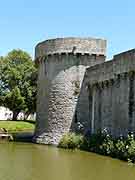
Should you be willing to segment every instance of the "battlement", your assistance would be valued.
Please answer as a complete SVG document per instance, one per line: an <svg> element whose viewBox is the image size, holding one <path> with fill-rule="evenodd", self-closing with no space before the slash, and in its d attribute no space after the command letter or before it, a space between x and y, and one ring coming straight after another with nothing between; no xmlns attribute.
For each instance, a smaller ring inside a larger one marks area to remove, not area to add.
<svg viewBox="0 0 135 180"><path fill-rule="evenodd" d="M87 38L59 38L55 39L52 39L44 41L40 43L36 46L35 52L35 56L36 60L37 58L49 55L60 54L75 54L80 55L78 54L85 55L101 55L106 56L106 40L99 39Z"/></svg>
<svg viewBox="0 0 135 180"><path fill-rule="evenodd" d="M121 53L114 56L113 60L109 61L99 64L96 65L92 67L89 67L86 71L86 78L90 84L98 83L112 79L116 79L120 74L129 73L127 72L134 71L135 69L135 49L134 49Z"/></svg>
<svg viewBox="0 0 135 180"><path fill-rule="evenodd" d="M118 54L116 55L114 55L114 60L127 59L131 59L135 58L135 49L132 49Z"/></svg>
<svg viewBox="0 0 135 180"><path fill-rule="evenodd" d="M135 132L135 49L134 49L115 55L111 61L105 62L106 52L106 41L101 39L85 38L60 38L45 41L38 44L36 47L35 57L39 67L38 76L37 110L37 121L34 139L37 143L52 144L57 145L64 134L72 131L87 134L87 132L95 133L99 131L103 131L105 129L113 136L126 135L130 132ZM78 127L78 124L81 124L83 128Z"/></svg>

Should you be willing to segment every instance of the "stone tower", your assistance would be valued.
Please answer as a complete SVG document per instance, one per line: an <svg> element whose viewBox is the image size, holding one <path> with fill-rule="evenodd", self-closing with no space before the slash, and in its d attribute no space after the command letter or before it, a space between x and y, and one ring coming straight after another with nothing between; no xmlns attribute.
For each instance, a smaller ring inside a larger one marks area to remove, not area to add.
<svg viewBox="0 0 135 180"><path fill-rule="evenodd" d="M106 41L105 40L89 38L59 38L55 39L49 40L39 43L36 47L35 57L38 64L38 83L37 106L37 119L34 140L38 143L49 144L53 144L57 145L62 135L70 131L74 131L76 124L80 118L86 118L80 113L79 109L84 109L89 106L82 100L86 98L82 92L82 84L86 68L97 64L105 62ZM77 106L79 99L81 99L78 108Z"/></svg>

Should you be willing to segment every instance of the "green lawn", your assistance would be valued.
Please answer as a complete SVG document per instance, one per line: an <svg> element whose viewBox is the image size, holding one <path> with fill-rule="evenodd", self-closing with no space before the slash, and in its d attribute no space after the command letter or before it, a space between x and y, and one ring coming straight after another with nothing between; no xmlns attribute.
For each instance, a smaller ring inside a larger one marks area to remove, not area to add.
<svg viewBox="0 0 135 180"><path fill-rule="evenodd" d="M34 131L34 127L35 127L34 123L29 122L17 121L0 121L0 128L5 128L9 133L24 132L30 132Z"/></svg>

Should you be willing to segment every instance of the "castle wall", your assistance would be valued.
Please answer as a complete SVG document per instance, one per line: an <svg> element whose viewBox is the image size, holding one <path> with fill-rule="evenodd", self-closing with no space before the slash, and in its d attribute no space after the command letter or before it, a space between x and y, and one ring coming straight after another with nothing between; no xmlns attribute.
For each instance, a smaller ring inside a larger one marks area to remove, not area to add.
<svg viewBox="0 0 135 180"><path fill-rule="evenodd" d="M53 39L47 40L38 44L36 47L35 56L36 58L40 56L51 54L71 53L91 54L101 55L105 55L106 47L106 42L105 40L90 38L56 38L58 39Z"/></svg>
<svg viewBox="0 0 135 180"><path fill-rule="evenodd" d="M61 137L64 133L74 129L75 127L74 121L76 122L77 115L75 115L76 111L76 107L78 102L78 97L80 93L80 90L84 75L86 68L100 62L104 61L103 55L99 57L102 58L97 60L99 61L95 61L95 56L78 56L71 54L69 55L55 55L47 57L40 62L39 75L39 84L37 108L37 123L36 134L38 137L37 142L53 144L57 144L57 142ZM84 93L83 100L79 99L81 104L78 107L79 110L81 106L87 107L87 103L84 100L85 95ZM83 114L79 115L84 118Z"/></svg>
<svg viewBox="0 0 135 180"><path fill-rule="evenodd" d="M101 55L97 54L89 54L91 52L91 40L80 40L81 44L78 44L78 39L70 39L62 40L61 41L57 40L44 42L38 45L36 51L36 58L39 63L38 84L37 107L37 119L34 139L37 143L52 144L57 144L63 135L64 134L70 131L75 131L79 118L84 118L83 113L80 114L80 108L83 106L85 109L85 113L88 109L89 105L88 103L87 92L83 87L82 89L82 84L86 68L94 65L99 63L103 63L105 59L103 52ZM99 51L97 46L96 52L99 52L103 47L99 45ZM105 53L105 40L104 42L104 55ZM84 115L88 118L88 113ZM63 40L65 44L67 41L67 45L63 44ZM85 53L82 54L83 48ZM90 50L86 52L89 47ZM103 40L95 41L99 42ZM77 52L73 52L74 49ZM76 46L76 49L73 48ZM59 53L55 53L59 51Z"/></svg>
<svg viewBox="0 0 135 180"><path fill-rule="evenodd" d="M88 89L89 97L89 108L90 110L89 117L86 121L90 122L89 130L93 132L97 132L98 130L102 130L107 129L114 137L121 134L126 135L130 131L135 131L135 92L134 94L135 86L135 50L132 50L115 56L113 60L88 68L85 75L84 82L83 86ZM83 124L83 118L82 121Z"/></svg>
<svg viewBox="0 0 135 180"><path fill-rule="evenodd" d="M126 135L128 132L135 131L135 49L119 54L114 56L113 60L105 62L106 41L98 39L84 38L85 39L77 38L62 38L58 39L50 40L37 44L36 48L36 61L39 67L38 78L37 110L37 119L34 139L37 143L52 144L58 144L59 141L64 134L71 131L76 132L80 132L86 134L89 132L94 133L99 130L102 131L105 129L114 136L117 136L121 134Z"/></svg>

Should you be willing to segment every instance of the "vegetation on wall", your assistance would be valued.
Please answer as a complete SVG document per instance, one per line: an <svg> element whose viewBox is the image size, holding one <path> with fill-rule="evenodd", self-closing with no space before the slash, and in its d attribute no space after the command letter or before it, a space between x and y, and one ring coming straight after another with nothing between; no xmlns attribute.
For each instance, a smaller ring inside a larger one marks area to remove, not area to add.
<svg viewBox="0 0 135 180"><path fill-rule="evenodd" d="M80 81L78 80L74 81L73 80L74 88L74 94L72 95L77 96L78 96L80 92Z"/></svg>

